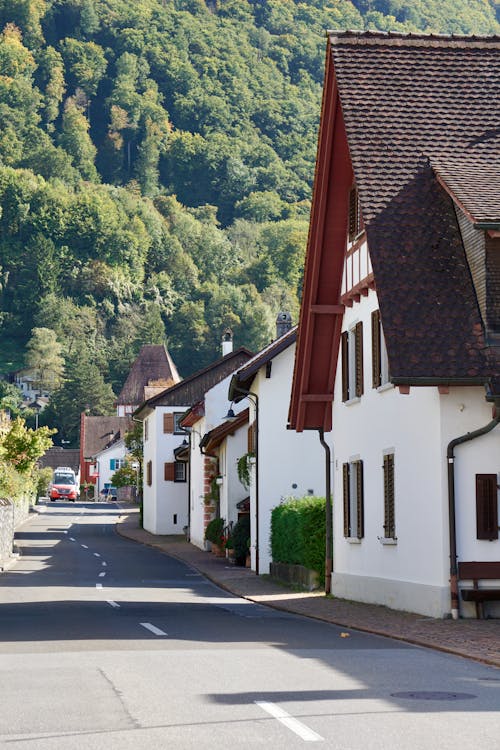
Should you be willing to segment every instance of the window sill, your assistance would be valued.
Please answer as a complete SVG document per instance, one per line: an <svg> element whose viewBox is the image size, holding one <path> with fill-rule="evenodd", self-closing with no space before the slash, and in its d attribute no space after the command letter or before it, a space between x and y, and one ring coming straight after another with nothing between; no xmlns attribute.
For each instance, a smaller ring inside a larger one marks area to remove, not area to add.
<svg viewBox="0 0 500 750"><path fill-rule="evenodd" d="M361 538L355 537L346 537L345 539L348 544L354 544L352 545L361 544Z"/></svg>
<svg viewBox="0 0 500 750"><path fill-rule="evenodd" d="M361 397L353 397L355 398L351 398L343 402L345 404L343 405L350 406L358 403L361 401Z"/></svg>
<svg viewBox="0 0 500 750"><path fill-rule="evenodd" d="M380 543L384 546L397 546L398 541L397 538L377 537Z"/></svg>
<svg viewBox="0 0 500 750"><path fill-rule="evenodd" d="M376 388L377 392L378 393L382 393L389 390L394 390L395 386L390 382L387 382Z"/></svg>

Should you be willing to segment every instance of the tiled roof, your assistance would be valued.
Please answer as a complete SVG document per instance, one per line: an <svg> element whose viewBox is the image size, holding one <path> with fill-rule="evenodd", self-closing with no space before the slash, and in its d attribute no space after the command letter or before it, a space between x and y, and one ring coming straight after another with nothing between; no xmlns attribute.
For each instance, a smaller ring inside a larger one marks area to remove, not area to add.
<svg viewBox="0 0 500 750"><path fill-rule="evenodd" d="M235 401L242 400L245 396L241 391L245 391L249 389L254 378L259 369L270 361L280 353L296 342L297 334L297 325L280 337L272 342L266 347L253 357L242 367L236 372L231 381L229 391L229 398Z"/></svg>
<svg viewBox="0 0 500 750"><path fill-rule="evenodd" d="M107 416L85 416L83 427L83 443L82 445L84 458L91 458L119 438L123 438L126 432L132 428L132 421L130 417Z"/></svg>
<svg viewBox="0 0 500 750"><path fill-rule="evenodd" d="M483 224L500 224L500 172L498 160L487 158L454 157L454 158L432 159L431 164L438 178L458 205L470 218L474 223Z"/></svg>
<svg viewBox="0 0 500 750"><path fill-rule="evenodd" d="M146 390L149 386L148 398L153 395L153 391L160 392L180 381L180 377L167 349L164 345L146 345L141 347L140 353L132 365L129 373L116 403L122 405L139 405L144 401Z"/></svg>
<svg viewBox="0 0 500 750"><path fill-rule="evenodd" d="M188 407L203 399L207 391L240 367L252 357L252 352L242 347L220 358L210 365L193 374L154 397L147 400L136 410L135 415L143 417L157 406L184 406Z"/></svg>
<svg viewBox="0 0 500 750"><path fill-rule="evenodd" d="M60 466L69 466L76 472L78 472L80 460L80 454L79 449L67 449L57 446L52 446L38 461L40 467L49 467L54 469Z"/></svg>
<svg viewBox="0 0 500 750"><path fill-rule="evenodd" d="M214 449L220 445L227 436L232 435L249 421L249 409L247 408L235 416L233 420L222 423L204 435L200 442L200 448L204 448L208 454Z"/></svg>
<svg viewBox="0 0 500 750"><path fill-rule="evenodd" d="M486 364L483 326L452 199L437 180L430 161L442 164L442 177L467 205L474 206L479 218L498 214L498 198L488 180L500 171L500 38L458 37L342 32L330 32L331 52L345 124L351 160L360 198L388 349L391 373L396 382L441 379L470 381L484 378L495 370L496 363ZM474 163L481 170L470 184L463 179Z"/></svg>

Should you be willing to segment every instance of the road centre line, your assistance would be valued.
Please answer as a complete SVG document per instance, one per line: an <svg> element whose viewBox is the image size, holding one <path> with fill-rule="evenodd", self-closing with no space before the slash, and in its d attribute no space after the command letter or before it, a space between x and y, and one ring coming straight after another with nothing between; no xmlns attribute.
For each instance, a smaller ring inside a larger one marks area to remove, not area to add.
<svg viewBox="0 0 500 750"><path fill-rule="evenodd" d="M76 538L71 537L70 536L70 540L73 542L77 541L74 539Z"/></svg>
<svg viewBox="0 0 500 750"><path fill-rule="evenodd" d="M120 608L120 605L116 602L112 600L107 600L107 603L111 606L115 608Z"/></svg>
<svg viewBox="0 0 500 750"><path fill-rule="evenodd" d="M88 546L84 544L80 544L82 545L80 546L86 549L88 549Z"/></svg>
<svg viewBox="0 0 500 750"><path fill-rule="evenodd" d="M102 589L103 587L102 583L96 583L95 585L96 589Z"/></svg>
<svg viewBox="0 0 500 750"><path fill-rule="evenodd" d="M95 555L93 556L100 557L100 554L95 552L93 554Z"/></svg>
<svg viewBox="0 0 500 750"><path fill-rule="evenodd" d="M104 561L101 562L102 566L107 566L107 563Z"/></svg>
<svg viewBox="0 0 500 750"><path fill-rule="evenodd" d="M145 623L143 622L139 624L154 634L160 636L166 636L167 634L159 628L158 628L150 623Z"/></svg>
<svg viewBox="0 0 500 750"><path fill-rule="evenodd" d="M100 577L104 577L106 574L105 572L101 572L97 575Z"/></svg>
<svg viewBox="0 0 500 750"><path fill-rule="evenodd" d="M324 741L324 738L318 734L301 722L293 717L277 705L273 703L262 701L255 701L256 705L275 718L292 731L304 740L309 742L318 741Z"/></svg>

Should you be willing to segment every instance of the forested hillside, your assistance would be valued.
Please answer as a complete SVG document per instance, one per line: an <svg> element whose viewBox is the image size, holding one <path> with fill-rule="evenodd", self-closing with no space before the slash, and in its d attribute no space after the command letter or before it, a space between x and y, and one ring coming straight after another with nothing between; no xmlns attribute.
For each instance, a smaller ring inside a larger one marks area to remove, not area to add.
<svg viewBox="0 0 500 750"><path fill-rule="evenodd" d="M249 0L0 0L0 313L1 335L0 374L19 368L34 326L52 329L62 345L67 382L96 372L117 391L140 344L166 341L183 376L218 356L220 335L227 325L234 330L236 344L258 349L270 340L277 311L287 308L297 317L320 106L326 28L346 28L489 34L500 32L498 4L488 0L341 0L308 2Z"/></svg>

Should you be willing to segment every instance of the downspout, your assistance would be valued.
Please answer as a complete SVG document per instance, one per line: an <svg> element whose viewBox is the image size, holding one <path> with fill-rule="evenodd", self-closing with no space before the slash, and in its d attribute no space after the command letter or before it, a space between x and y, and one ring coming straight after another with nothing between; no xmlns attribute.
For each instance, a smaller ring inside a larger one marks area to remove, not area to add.
<svg viewBox="0 0 500 750"><path fill-rule="evenodd" d="M333 544L333 528L332 509L331 486L331 450L324 438L324 431L322 427L318 430L320 442L325 451L325 545L325 594L329 594L331 590L331 576L333 569L333 556L332 552Z"/></svg>
<svg viewBox="0 0 500 750"><path fill-rule="evenodd" d="M255 399L255 484L255 506L256 522L255 545L255 574L259 576L259 489L259 406L259 398L257 394L251 391L242 389L235 386L234 391L246 397L250 396Z"/></svg>
<svg viewBox="0 0 500 750"><path fill-rule="evenodd" d="M472 440L488 433L496 427L500 420L500 413L499 404L495 401L494 415L492 420L488 424L483 427L451 440L447 449L448 481L449 536L450 544L450 581L451 611L452 619L457 620L459 615L458 579L457 560L456 525L456 518L454 456L454 449L459 445Z"/></svg>

